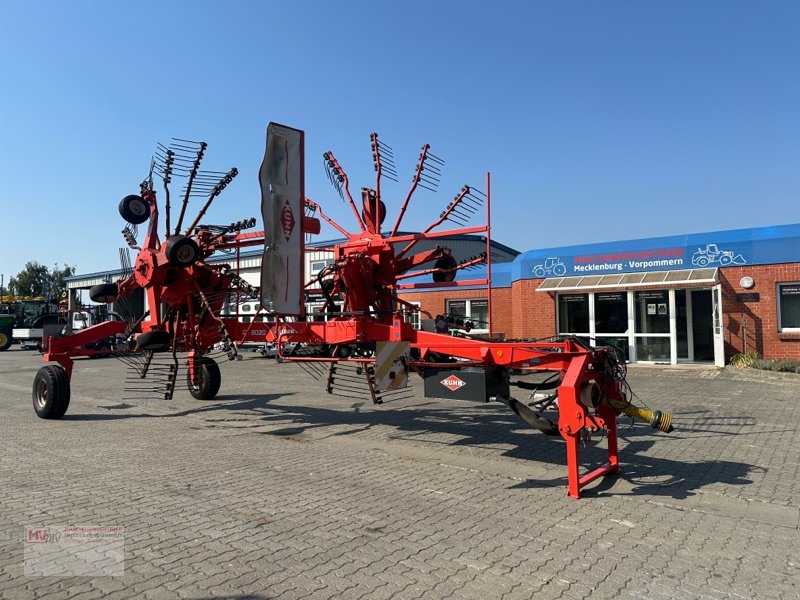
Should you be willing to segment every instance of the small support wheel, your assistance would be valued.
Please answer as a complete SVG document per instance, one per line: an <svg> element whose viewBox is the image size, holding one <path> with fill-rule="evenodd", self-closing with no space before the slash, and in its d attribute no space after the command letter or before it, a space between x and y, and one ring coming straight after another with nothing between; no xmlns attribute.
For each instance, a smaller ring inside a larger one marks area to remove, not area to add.
<svg viewBox="0 0 800 600"><path fill-rule="evenodd" d="M102 283L94 286L90 288L89 295L90 299L94 302L101 303L109 303L114 301L118 295L118 287L116 283Z"/></svg>
<svg viewBox="0 0 800 600"><path fill-rule="evenodd" d="M153 352L161 352L166 351L169 349L171 338L168 332L164 331L147 331L136 337L136 348L139 350L145 350Z"/></svg>
<svg viewBox="0 0 800 600"><path fill-rule="evenodd" d="M196 261L200 253L199 247L193 239L182 235L178 235L170 238L166 245L165 251L165 255L169 263L175 266L183 267L188 266Z"/></svg>
<svg viewBox="0 0 800 600"><path fill-rule="evenodd" d="M187 386L190 393L194 398L201 400L209 400L214 398L220 389L221 383L221 374L218 364L212 359L208 357L203 357L195 364L195 377L196 381L192 381L191 376L187 370Z"/></svg>
<svg viewBox="0 0 800 600"><path fill-rule="evenodd" d="M33 406L36 413L41 419L61 419L66 412L70 401L70 381L65 369L59 365L48 365L39 369L34 379L32 393Z"/></svg>
<svg viewBox="0 0 800 600"><path fill-rule="evenodd" d="M120 202L118 209L121 216L127 222L136 225L143 223L150 217L150 206L141 196L135 195L126 195Z"/></svg>

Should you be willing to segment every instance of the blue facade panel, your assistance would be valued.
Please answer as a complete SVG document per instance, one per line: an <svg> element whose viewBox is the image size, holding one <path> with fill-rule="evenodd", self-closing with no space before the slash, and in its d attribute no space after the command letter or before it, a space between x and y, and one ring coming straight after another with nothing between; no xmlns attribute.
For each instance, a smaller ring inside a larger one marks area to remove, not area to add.
<svg viewBox="0 0 800 600"><path fill-rule="evenodd" d="M733 230L571 246L527 251L518 256L512 264L511 280L534 278L668 270L752 264L774 264L800 261L800 224Z"/></svg>

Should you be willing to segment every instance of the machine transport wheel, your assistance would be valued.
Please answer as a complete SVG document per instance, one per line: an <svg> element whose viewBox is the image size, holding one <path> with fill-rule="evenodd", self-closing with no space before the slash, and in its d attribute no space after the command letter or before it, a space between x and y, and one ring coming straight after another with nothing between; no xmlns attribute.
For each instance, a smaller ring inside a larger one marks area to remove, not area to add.
<svg viewBox="0 0 800 600"><path fill-rule="evenodd" d="M0 351L4 351L8 349L12 344L13 340L12 336L12 332L7 330L0 330Z"/></svg>
<svg viewBox="0 0 800 600"><path fill-rule="evenodd" d="M118 295L118 287L116 283L104 283L90 287L89 296L93 302L102 303L106 303L113 302Z"/></svg>
<svg viewBox="0 0 800 600"><path fill-rule="evenodd" d="M457 265L456 260L450 255L444 255L435 262L434 267L438 269L454 269ZM443 271L433 273L433 281L438 283L445 282L451 282L455 279L456 271L452 271L442 272Z"/></svg>
<svg viewBox="0 0 800 600"><path fill-rule="evenodd" d="M171 340L169 333L164 331L147 331L136 337L136 348L140 350L148 350L154 352L160 352L167 351L169 348Z"/></svg>
<svg viewBox="0 0 800 600"><path fill-rule="evenodd" d="M206 400L213 399L219 391L221 383L221 373L218 365L214 360L209 357L202 357L197 363L195 368L197 377L197 381L193 382L190 375L187 370L187 386L190 393L194 398L201 400Z"/></svg>
<svg viewBox="0 0 800 600"><path fill-rule="evenodd" d="M366 225L374 222L375 216L376 199L372 196L369 200L364 202L361 214L362 219ZM377 201L378 211L378 224L382 225L386 217L387 211L385 203L381 200Z"/></svg>
<svg viewBox="0 0 800 600"><path fill-rule="evenodd" d="M121 200L118 208L121 216L127 222L136 225L143 223L148 220L150 213L150 206L143 198L137 195L127 195Z"/></svg>
<svg viewBox="0 0 800 600"><path fill-rule="evenodd" d="M36 413L41 419L61 419L67 411L70 399L70 381L64 368L59 365L48 365L39 369L34 379L32 393L33 406Z"/></svg>
<svg viewBox="0 0 800 600"><path fill-rule="evenodd" d="M170 238L166 245L165 252L165 256L171 265L183 267L193 264L201 252L196 242L190 238L182 235L178 235Z"/></svg>

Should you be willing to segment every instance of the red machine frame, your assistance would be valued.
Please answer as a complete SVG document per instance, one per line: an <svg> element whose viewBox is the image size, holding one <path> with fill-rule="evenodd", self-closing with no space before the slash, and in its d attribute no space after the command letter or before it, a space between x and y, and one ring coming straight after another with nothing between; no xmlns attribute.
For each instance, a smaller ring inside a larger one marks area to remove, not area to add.
<svg viewBox="0 0 800 600"><path fill-rule="evenodd" d="M386 210L380 194L381 177L394 170L383 159L386 149L373 133L371 140L377 175L374 189L363 188L361 212L349 193L347 176L331 152L324 156L333 183L349 203L359 228L353 234L324 214L319 204L305 197L300 199L305 214L299 221L303 233L319 233L321 218L346 238L332 247L334 264L319 281L328 300L337 295L344 298L344 306L335 311L331 301L325 320L315 320L313 313L292 321L277 313L270 321L244 323L234 315L220 315L225 295L240 290L249 295L259 293L228 266L212 265L205 260L217 251L235 251L265 244L265 231L244 232L252 220L216 229L198 224L208 205L237 174L233 168L209 191L209 199L192 224L180 232L189 195L187 191L174 231L170 231L168 184L176 167L175 152L163 147L161 173L166 190L166 233L162 239L158 234L159 211L152 175L141 185L140 194L124 197L119 210L130 224L148 223L129 276L93 290L92 300L113 301L143 287L150 311L135 323L105 322L67 336L50 338L43 359L52 364L42 368L34 381L33 400L38 415L44 418L60 418L67 409L74 357L92 355L91 341L121 334L135 339L136 346L127 350L145 354L171 350L177 364L177 354L185 352L190 392L197 397L213 397L219 388L219 370L203 355L216 345L235 356L237 344L248 342L275 342L279 353L283 342L309 343L325 349L321 354L284 359L336 364L343 361L374 363L374 356L350 356L346 348L380 342L406 343L412 353L401 360L406 372L441 368L480 367L495 378L491 399L501 401L535 428L562 435L567 449L567 494L576 499L585 485L619 469L616 417L623 413L643 420L663 431L671 431L671 415L634 406L613 350L589 347L575 337L542 341L503 341L415 329L402 317L410 305L397 298L398 290L426 287L486 284L491 303L489 174L484 195L465 185L436 220L419 233L400 233L399 228L411 196L419 185L432 184L429 173L441 163L424 144L411 185L389 233L380 231ZM511 370L557 372L557 428L529 405L511 397L508 388ZM458 262L443 245L412 253L416 243L465 233L480 233L486 236L486 253ZM607 462L580 473L579 446L592 432L606 431ZM485 224L466 226L464 208L472 198L471 213L479 200L485 201ZM484 262L488 265L486 278L454 281L457 270ZM202 143L187 175L195 178L206 146ZM407 278L431 273L434 283L408 283ZM446 219L463 226L437 230Z"/></svg>

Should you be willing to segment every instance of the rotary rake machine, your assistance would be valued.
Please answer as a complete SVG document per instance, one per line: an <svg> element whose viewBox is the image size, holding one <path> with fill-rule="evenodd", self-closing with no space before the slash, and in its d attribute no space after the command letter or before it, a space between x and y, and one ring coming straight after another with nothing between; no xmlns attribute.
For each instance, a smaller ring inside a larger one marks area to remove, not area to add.
<svg viewBox="0 0 800 600"><path fill-rule="evenodd" d="M358 381L376 404L405 390L409 372L424 376L426 395L501 402L539 431L562 437L566 443L568 496L579 497L582 486L618 470L617 417L623 414L639 419L664 432L672 431L671 414L633 406L624 366L611 348L592 347L576 336L533 341L505 341L469 335L469 323L454 335L448 332L447 319L424 319L427 326L417 330L403 317L419 308L397 297L402 290L447 286L487 284L491 309L489 175L484 192L465 185L432 223L418 233L402 233L399 226L417 188L436 189L444 162L423 145L410 185L390 230L381 230L388 213L381 192L382 179L398 177L390 148L371 134L375 187L361 189L360 208L350 192L348 176L331 151L324 154L324 166L332 184L353 213L357 230L349 231L323 212L321 205L304 195L304 132L270 122L264 159L259 174L264 231L251 231L256 219L249 218L223 226L200 224L210 204L237 175L236 169L218 173L200 170L207 144L177 140L159 148L138 194L123 197L118 210L127 223L122 235L137 254L133 262L121 251L124 276L116 282L97 285L90 290L91 299L121 307L136 289L144 289L147 311L123 321L112 321L49 339L43 357L49 364L38 371L33 386L33 403L38 417L60 419L69 405L73 358L93 355L97 339L124 338L116 354L131 367L126 390L171 398L183 367L189 392L196 399L211 399L219 392L222 377L217 358L236 359L239 345L246 342L274 343L282 360L296 362L325 379L329 393L351 392ZM319 232L323 220L343 236L343 240L326 248L334 258L311 282L304 279L305 237ZM460 260L442 243L455 234L484 234L487 252ZM607 461L585 470L579 464L579 445L600 430L606 432ZM262 246L260 287L252 286L238 272L241 249ZM245 322L226 308L241 298L258 299L262 318ZM179 214L172 227L170 185L174 180L183 179ZM486 263L486 278L456 280L456 271ZM309 313L305 301L308 288L319 289L325 301L320 309ZM195 218L184 227L185 212L190 199L201 196L205 201ZM164 235L158 235L159 211L155 181L160 179L164 194ZM529 402L512 398L511 386L532 392ZM485 208L485 223L469 226L470 217ZM522 376L532 373L549 375L544 382L533 383ZM236 258L235 266L217 258L227 252ZM289 356L281 351L287 343L301 350ZM139 224L147 224L141 244L137 242ZM433 281L418 282L419 275L430 275ZM546 417L557 410L557 423Z"/></svg>

